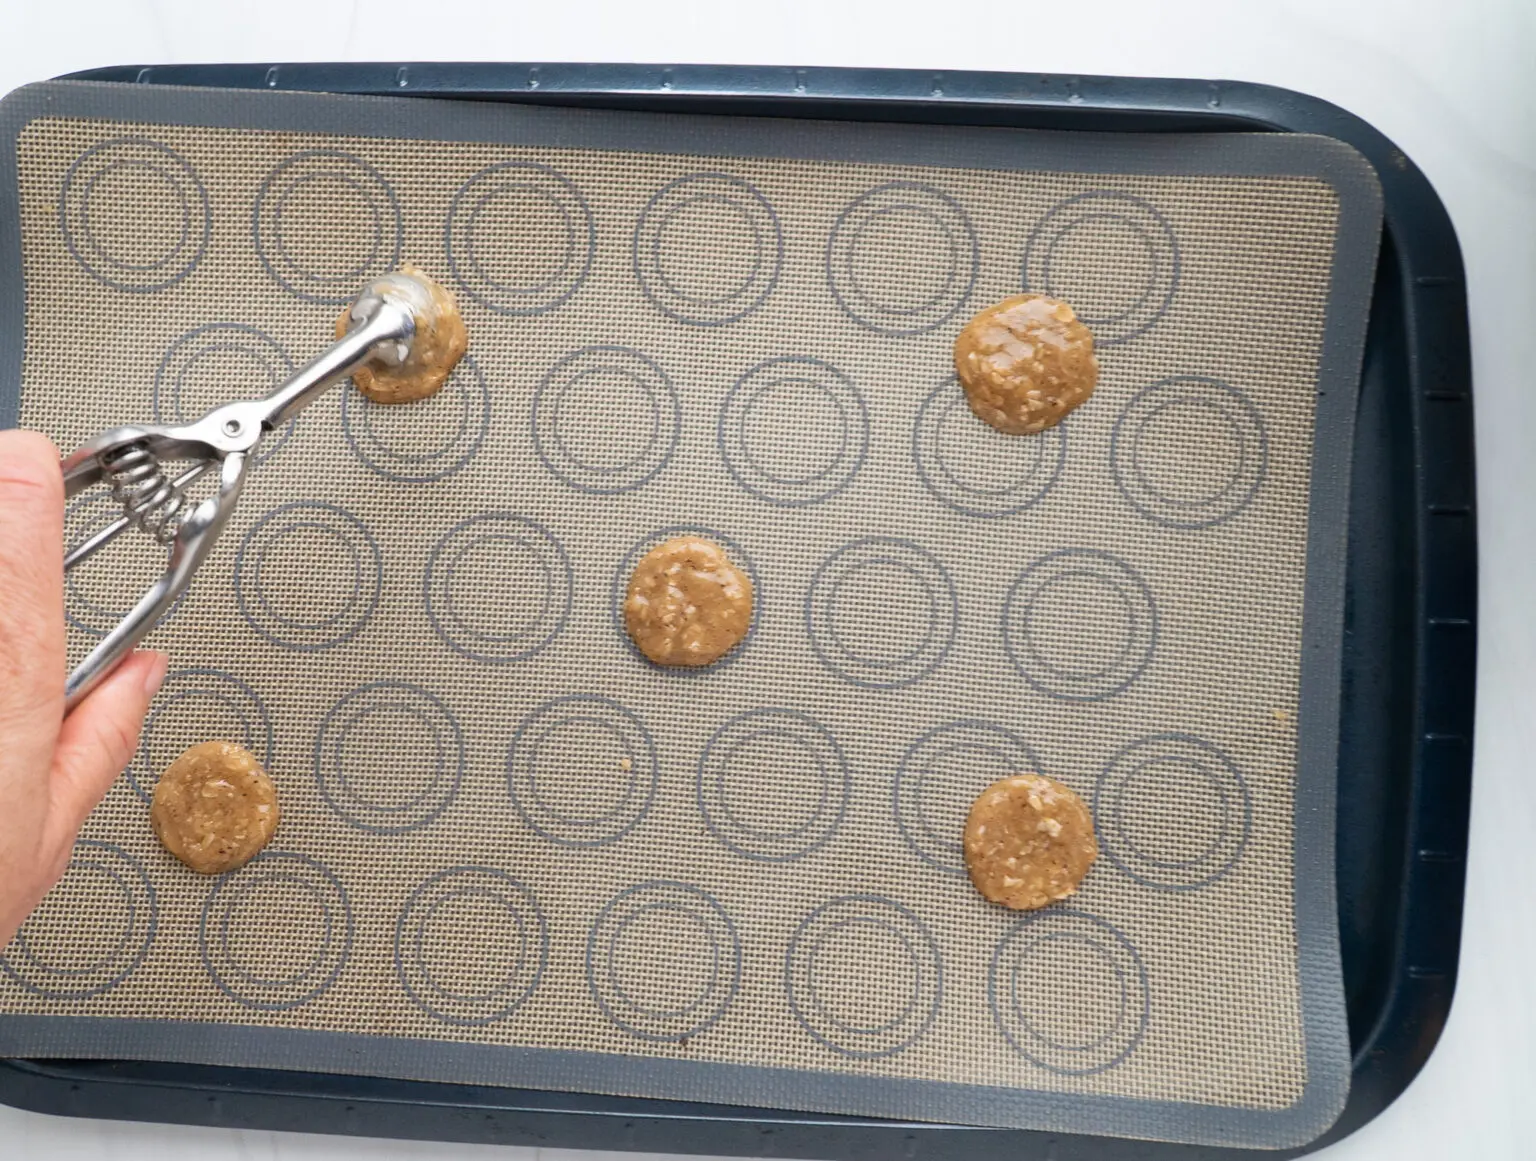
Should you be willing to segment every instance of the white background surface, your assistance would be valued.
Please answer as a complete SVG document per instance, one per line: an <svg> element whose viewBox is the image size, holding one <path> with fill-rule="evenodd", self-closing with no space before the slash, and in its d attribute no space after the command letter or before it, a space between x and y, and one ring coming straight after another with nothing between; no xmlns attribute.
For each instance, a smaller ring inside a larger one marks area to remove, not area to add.
<svg viewBox="0 0 1536 1161"><path fill-rule="evenodd" d="M1496 1160L1536 1157L1536 838L1536 603L1531 598L1536 519L1536 5L1529 0L1111 0L1050 4L1032 0L582 0L578 3L444 0L267 0L236 5L211 0L0 0L0 92L64 72L107 64L209 61L410 60L625 61L867 66L1194 77L1268 82L1324 97L1373 122L1425 170L1451 212L1463 248L1470 290L1479 464L1481 611L1477 747L1466 921L1455 1007L1440 1046L1408 1093L1378 1119L1325 1154L1327 1161ZM568 1161L618 1155L419 1144L54 1119L0 1107L0 1156L39 1161L406 1161Z"/></svg>

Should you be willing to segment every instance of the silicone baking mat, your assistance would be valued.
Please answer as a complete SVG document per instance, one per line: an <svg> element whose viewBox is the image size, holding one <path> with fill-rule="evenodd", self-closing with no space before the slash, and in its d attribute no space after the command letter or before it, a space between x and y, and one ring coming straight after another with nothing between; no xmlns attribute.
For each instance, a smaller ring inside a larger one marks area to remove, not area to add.
<svg viewBox="0 0 1536 1161"><path fill-rule="evenodd" d="M443 394L417 407L379 408L339 388L269 442L221 545L152 640L175 657L135 762L87 826L69 874L0 960L0 1051L303 1068L1252 1145L1295 1145L1320 1133L1343 1104L1350 1074L1331 876L1343 536L1354 395L1381 212L1370 167L1340 142L1287 135L1125 136L757 120L64 83L22 90L3 105L4 382L20 419L69 447L113 422L190 417L219 400L264 393L319 350L359 282L411 260L456 290L472 349ZM1096 332L1103 378L1089 405L1041 437L1003 438L971 418L951 374L949 345L970 312L1026 286L1071 300ZM1074 786L1093 806L1104 855L1076 897L1028 916L987 905L965 881L957 833L974 792L1016 769L1039 769ZM654 670L626 642L617 605L633 561L678 529L711 535L753 574L760 604L752 635L725 663L697 673ZM274 773L285 817L272 848L244 870L209 881L173 862L151 838L145 806L157 773L185 745L217 736L249 745ZM159 563L141 542L71 578L66 607L77 652L110 626ZM75 535L113 515L97 495L70 510Z"/></svg>

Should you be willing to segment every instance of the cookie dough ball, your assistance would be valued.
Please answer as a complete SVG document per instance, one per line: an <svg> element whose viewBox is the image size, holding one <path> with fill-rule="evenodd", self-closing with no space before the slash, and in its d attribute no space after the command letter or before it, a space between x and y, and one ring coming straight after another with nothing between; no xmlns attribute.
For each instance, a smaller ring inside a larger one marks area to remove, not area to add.
<svg viewBox="0 0 1536 1161"><path fill-rule="evenodd" d="M1089 809L1071 788L1042 775L1029 773L1007 777L989 786L972 804L962 842L972 883L988 900L1016 910L1033 910L1073 895L1099 853Z"/></svg>
<svg viewBox="0 0 1536 1161"><path fill-rule="evenodd" d="M742 641L750 628L754 607L754 590L748 575L733 565L719 545L700 537L686 536L668 540L650 551L638 563L629 582L624 608L627 631L641 652L654 663L665 666L705 666L717 661Z"/></svg>
<svg viewBox="0 0 1536 1161"><path fill-rule="evenodd" d="M978 313L964 328L954 344L955 367L973 413L993 427L1007 434L1033 434L1055 425L1092 395L1097 379L1093 337L1068 304L1041 295L1027 294L1011 297Z"/></svg>
<svg viewBox="0 0 1536 1161"><path fill-rule="evenodd" d="M431 396L440 390L467 349L468 335L454 296L415 266L406 263L399 272L418 280L430 294L431 309L416 313L417 328L406 360L397 367L374 361L353 371L352 382L360 392L375 403L390 404L413 402ZM335 321L335 336L340 339L351 326L350 308Z"/></svg>
<svg viewBox="0 0 1536 1161"><path fill-rule="evenodd" d="M219 874L242 866L265 847L277 829L280 813L273 784L254 756L242 747L220 740L193 745L172 762L162 775L154 791L150 815L154 832L168 851L194 871L203 874Z"/></svg>

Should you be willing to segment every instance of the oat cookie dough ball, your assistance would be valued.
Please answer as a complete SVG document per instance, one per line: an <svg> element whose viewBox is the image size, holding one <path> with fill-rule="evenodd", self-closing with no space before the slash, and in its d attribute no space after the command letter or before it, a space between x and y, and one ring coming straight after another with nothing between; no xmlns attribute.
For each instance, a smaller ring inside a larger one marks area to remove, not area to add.
<svg viewBox="0 0 1536 1161"><path fill-rule="evenodd" d="M277 829L280 813L274 786L256 758L244 748L228 742L212 741L193 745L170 764L155 787L150 814L153 829L164 847L192 870L202 874L219 874L242 866L265 847Z"/></svg>
<svg viewBox="0 0 1536 1161"><path fill-rule="evenodd" d="M468 338L463 318L453 295L418 268L408 263L399 271L418 280L430 291L432 309L417 314L417 331L411 344L409 357L398 367L376 362L358 368L352 375L353 384L366 397L376 403L389 404L413 402L433 395L443 387L452 371L467 350ZM350 308L335 321L335 336L340 339L351 326Z"/></svg>
<svg viewBox="0 0 1536 1161"><path fill-rule="evenodd" d="M639 650L656 665L704 667L720 659L743 640L751 625L754 609L754 590L748 575L731 563L721 546L701 537L685 536L667 540L642 557L630 579L624 606L626 629Z"/></svg>
<svg viewBox="0 0 1536 1161"><path fill-rule="evenodd" d="M1072 896L1097 857L1098 848L1090 812L1078 795L1065 785L1036 773L1013 775L992 784L973 802L964 832L963 847L972 883L988 900L1016 910L1033 910Z"/></svg>
<svg viewBox="0 0 1536 1161"><path fill-rule="evenodd" d="M954 345L954 363L970 407L977 416L996 429L1008 434L1033 434L1055 425L1092 395L1098 376L1092 335L1068 304L1035 293L1010 297L978 313L961 332Z"/></svg>

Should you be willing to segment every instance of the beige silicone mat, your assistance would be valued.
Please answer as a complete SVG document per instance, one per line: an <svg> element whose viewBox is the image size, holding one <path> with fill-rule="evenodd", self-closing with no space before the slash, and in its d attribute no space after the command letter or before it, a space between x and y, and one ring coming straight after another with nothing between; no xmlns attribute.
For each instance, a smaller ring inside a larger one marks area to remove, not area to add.
<svg viewBox="0 0 1536 1161"><path fill-rule="evenodd" d="M20 420L69 447L116 422L189 418L222 400L265 393L319 349L358 283L410 259L453 287L465 308L472 351L439 398L385 410L339 388L267 444L224 540L151 642L175 658L134 764L87 826L71 872L0 960L0 1051L266 1065L1271 1146L1310 1140L1343 1106L1349 1072L1330 873L1342 546L1353 399L1380 213L1374 177L1357 154L1323 137L1118 137L629 115L424 102L56 84L14 94L4 108L6 216L25 282L8 290ZM1067 297L1095 329L1103 367L1099 393L1063 426L1036 438L999 437L971 418L948 367L952 335L973 310L1026 286ZM957 836L969 798L996 776L1028 768L1065 780L1094 806L1104 857L1071 901L1025 917L986 904L964 879ZM752 636L727 662L697 674L651 669L622 637L615 600L637 555L679 527L711 534L755 577L760 604ZM243 741L270 765L285 815L273 848L244 871L197 878L156 847L145 807L158 770L190 742ZM141 542L71 577L67 609L77 654L112 624L159 565ZM71 508L75 536L113 515L99 494Z"/></svg>

